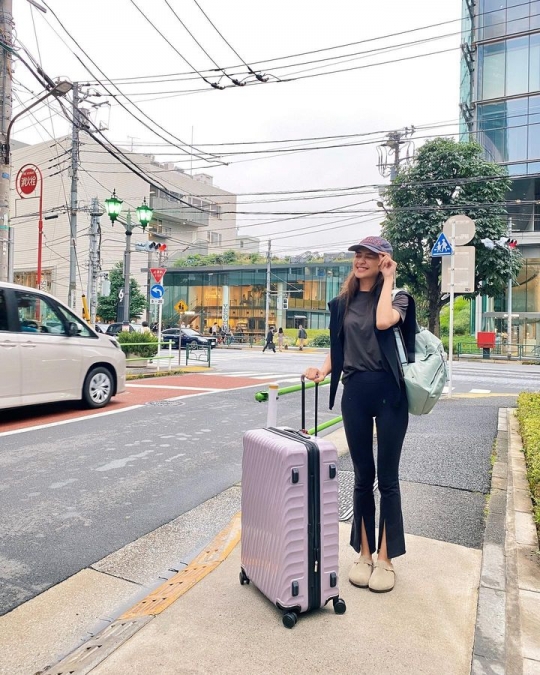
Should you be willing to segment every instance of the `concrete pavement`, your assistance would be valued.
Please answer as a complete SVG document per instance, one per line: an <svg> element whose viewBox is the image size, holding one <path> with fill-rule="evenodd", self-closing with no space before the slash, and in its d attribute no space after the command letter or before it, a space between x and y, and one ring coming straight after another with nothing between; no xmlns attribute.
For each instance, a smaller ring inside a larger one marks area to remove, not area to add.
<svg viewBox="0 0 540 675"><path fill-rule="evenodd" d="M514 424L505 411L499 414L497 453L488 508L486 539L482 549L411 534L407 534L407 555L395 561L398 582L392 594L379 595L348 585L347 570L355 556L348 545L349 524L340 524L341 564L340 594L347 601L347 613L337 617L330 608L302 617L292 632L282 627L281 614L252 586L238 585L239 546L234 544L239 534L237 520L188 565L183 562L162 586L148 592L155 570L147 569L136 542L80 574L0 619L0 673L15 675L32 672L53 660L44 656L68 652L79 627L92 616L107 616L92 640L46 671L47 675L91 673L95 675L198 673L383 673L450 675L493 673L540 674L540 574L532 521L520 459L519 438ZM174 550L169 544L174 526L165 526L153 535L155 544L161 551L164 566ZM188 537L198 514L189 512L177 527ZM134 569L129 578L115 578L117 557ZM238 507L240 488L228 491L229 515ZM342 429L331 435L346 460L347 450ZM213 522L207 510L204 515L209 534L224 516L215 512ZM90 574L107 574L99 591L94 578L93 592ZM79 604L65 604L77 592ZM41 602L41 619L37 620L35 608Z"/></svg>

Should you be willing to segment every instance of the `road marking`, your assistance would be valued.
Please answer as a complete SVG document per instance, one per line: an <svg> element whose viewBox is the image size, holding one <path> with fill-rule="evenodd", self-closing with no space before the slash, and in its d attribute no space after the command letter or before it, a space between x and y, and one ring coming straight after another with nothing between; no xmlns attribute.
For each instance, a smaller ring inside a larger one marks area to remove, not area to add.
<svg viewBox="0 0 540 675"><path fill-rule="evenodd" d="M136 404L138 405L129 406L114 410L101 413L83 415L65 420L44 424L31 426L3 432L0 432L0 437L8 436L26 432L49 428L86 420L99 418L105 416L117 414L123 412L137 409L143 407L144 404Z"/></svg>
<svg viewBox="0 0 540 675"><path fill-rule="evenodd" d="M491 390L479 389L471 389L469 393L480 394L486 394L491 393Z"/></svg>
<svg viewBox="0 0 540 675"><path fill-rule="evenodd" d="M182 386L178 385L166 385L168 384L160 385L132 384L128 384L125 386L132 388L155 389L187 390L194 391L222 391L224 390L219 388L203 387Z"/></svg>

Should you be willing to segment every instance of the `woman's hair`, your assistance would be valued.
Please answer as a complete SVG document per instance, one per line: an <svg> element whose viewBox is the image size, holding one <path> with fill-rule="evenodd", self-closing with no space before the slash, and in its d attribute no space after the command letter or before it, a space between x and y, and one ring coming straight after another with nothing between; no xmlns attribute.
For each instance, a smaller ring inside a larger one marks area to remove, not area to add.
<svg viewBox="0 0 540 675"><path fill-rule="evenodd" d="M360 285L360 280L355 277L354 268L349 274L343 283L338 297L344 297L346 300L346 311L352 299L358 294ZM376 295L383 283L383 277L381 272L379 272L375 281L370 291L371 295Z"/></svg>
<svg viewBox="0 0 540 675"><path fill-rule="evenodd" d="M278 331L279 333L283 333L283 329L281 326Z"/></svg>

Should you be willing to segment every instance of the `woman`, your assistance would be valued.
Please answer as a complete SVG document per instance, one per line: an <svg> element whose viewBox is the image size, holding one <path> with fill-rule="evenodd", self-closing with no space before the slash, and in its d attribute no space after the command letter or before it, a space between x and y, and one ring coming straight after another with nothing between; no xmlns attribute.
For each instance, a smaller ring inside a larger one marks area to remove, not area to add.
<svg viewBox="0 0 540 675"><path fill-rule="evenodd" d="M343 371L342 415L346 436L355 472L354 513L351 535L351 545L360 556L351 569L348 578L352 584L378 592L392 591L396 579L391 560L405 553L405 545L398 472L402 446L408 424L408 405L395 342L394 326L400 326L408 352L414 353L414 339L416 324L414 300L404 291L392 296L396 264L392 259L393 250L389 242L380 237L367 237L349 249L355 253L352 270L345 281L339 296L329 303L331 350L321 368L307 368L305 377L319 383L331 372L330 405L332 409L340 376ZM373 448L373 417L376 423L378 448L377 459L378 486L381 498L378 543L375 547L375 503L373 489L375 478L375 466ZM377 561L372 560L376 550L378 554Z"/></svg>
<svg viewBox="0 0 540 675"><path fill-rule="evenodd" d="M284 342L284 332L282 327L281 326L278 330L278 351L282 353Z"/></svg>

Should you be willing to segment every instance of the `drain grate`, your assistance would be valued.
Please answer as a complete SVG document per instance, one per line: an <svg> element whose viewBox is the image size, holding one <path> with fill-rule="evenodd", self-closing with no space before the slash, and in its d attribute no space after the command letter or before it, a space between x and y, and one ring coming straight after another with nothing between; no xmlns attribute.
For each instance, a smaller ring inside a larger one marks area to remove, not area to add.
<svg viewBox="0 0 540 675"><path fill-rule="evenodd" d="M353 514L353 502L354 480L354 473L351 471L339 471L339 517L340 521L347 521L351 519Z"/></svg>

